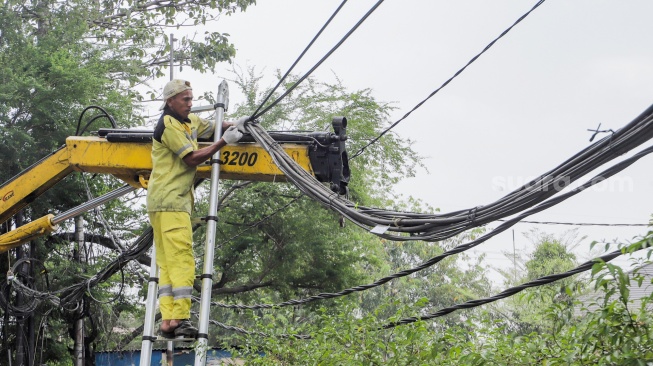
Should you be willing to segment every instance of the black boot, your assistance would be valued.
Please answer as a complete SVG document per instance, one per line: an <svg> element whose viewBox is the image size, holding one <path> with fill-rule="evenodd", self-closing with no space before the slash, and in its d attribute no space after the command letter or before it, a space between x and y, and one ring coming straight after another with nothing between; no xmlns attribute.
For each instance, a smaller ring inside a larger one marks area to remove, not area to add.
<svg viewBox="0 0 653 366"><path fill-rule="evenodd" d="M180 321L179 325L175 328L174 333L175 337L184 336L182 337L189 338L196 338L198 333L198 329L193 326L191 322L187 319Z"/></svg>

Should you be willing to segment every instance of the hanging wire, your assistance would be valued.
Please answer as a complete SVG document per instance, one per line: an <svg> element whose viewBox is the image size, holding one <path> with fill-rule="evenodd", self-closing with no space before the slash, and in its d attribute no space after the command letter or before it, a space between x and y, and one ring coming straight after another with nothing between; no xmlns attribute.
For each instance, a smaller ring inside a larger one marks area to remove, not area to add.
<svg viewBox="0 0 653 366"><path fill-rule="evenodd" d="M334 52L342 45L345 41L381 4L385 0L379 0L354 26L324 57L294 84L290 87L279 97L259 113L254 115L250 117L250 121L253 121L257 119L268 111L275 106L284 98L289 94L307 78Z"/></svg>
<svg viewBox="0 0 653 366"><path fill-rule="evenodd" d="M432 319L446 315L458 310L474 308L489 303L512 296L528 288L542 286L592 269L594 265L601 263L606 263L624 254L626 251L620 249L604 255L586 262L573 269L563 273L548 275L525 283L521 285L509 288L494 296L481 299L471 300L464 303L441 309L433 313L421 316L405 318L394 322L390 322L379 329L389 329L401 325L409 324L414 322ZM651 247L650 239L642 242L640 246L630 253Z"/></svg>
<svg viewBox="0 0 653 366"><path fill-rule="evenodd" d="M93 105L88 107L87 107L82 111L78 120L77 126L75 134L77 136L81 136L92 123L96 120L100 118L107 118L111 124L113 128L117 128L117 124L114 118L103 108L98 106ZM92 109L98 109L101 113L91 118L84 127L80 129L82 120L85 113Z"/></svg>
<svg viewBox="0 0 653 366"><path fill-rule="evenodd" d="M249 309L247 310L278 308L279 307L301 305L318 300L329 299L343 296L377 287L397 278L405 277L430 267L450 256L466 251L475 247L513 226L519 222L524 218L549 208L561 202L614 175L623 170L645 156L653 152L653 146L648 148L627 159L612 166L584 184L557 197L548 200L531 209L526 211L519 215L506 221L502 224L490 232L470 242L455 247L443 253L424 262L418 266L398 272L394 274L384 277L370 284L364 285L360 285L334 293L323 293L305 298L301 299L291 300L276 304L237 305L233 304L226 304L214 302L212 305L223 308L238 309Z"/></svg>
<svg viewBox="0 0 653 366"><path fill-rule="evenodd" d="M469 66L488 50L500 39L542 4L543 4L545 0L539 0L532 8L513 23L510 27L505 30L496 38L485 47L481 52L476 55L464 66L460 69L451 77L447 80L438 88L414 107L402 117L361 148L355 153L351 157L350 159L354 159L361 154L366 148L375 143L382 137L416 110L422 106L422 105L446 86L455 78L459 75Z"/></svg>
<svg viewBox="0 0 653 366"><path fill-rule="evenodd" d="M653 105L612 135L604 138L590 145L561 164L494 202L487 205L447 213L429 214L402 212L362 206L334 193L302 168L257 124L248 125L249 131L256 141L270 153L275 163L288 179L305 194L328 208L336 211L359 226L385 239L401 241L421 240L430 241L441 241L475 227L481 226L517 214L554 196L590 172L634 149L653 138Z"/></svg>
<svg viewBox="0 0 653 366"><path fill-rule="evenodd" d="M253 116L257 115L257 114L263 106L287 77L297 64L303 57L310 48L343 7L348 0L343 0L342 2L331 16L314 37L287 71L280 79L276 85L272 89L260 104L259 106L252 115Z"/></svg>
<svg viewBox="0 0 653 366"><path fill-rule="evenodd" d="M522 224L527 224L550 225L556 225L579 226L593 226L616 227L647 227L652 225L651 223L647 224L631 223L580 223L568 222L546 221L532 221L524 220L519 223ZM501 222L506 220L496 220Z"/></svg>
<svg viewBox="0 0 653 366"><path fill-rule="evenodd" d="M269 334L261 332L255 331L249 331L239 327L232 326L219 322L215 320L209 320L209 324L210 323L219 327L223 329L233 331L251 336L257 336L266 338L271 336ZM297 339L304 339L302 340L312 339L311 335L293 334L275 334L274 336L278 338L286 339L290 338Z"/></svg>

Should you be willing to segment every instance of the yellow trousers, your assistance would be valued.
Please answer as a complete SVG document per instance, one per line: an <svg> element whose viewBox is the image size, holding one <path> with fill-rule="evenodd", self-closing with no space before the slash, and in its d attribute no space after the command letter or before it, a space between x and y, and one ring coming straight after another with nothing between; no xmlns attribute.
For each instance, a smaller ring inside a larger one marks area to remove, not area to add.
<svg viewBox="0 0 653 366"><path fill-rule="evenodd" d="M190 314L192 288L195 276L195 262L192 247L192 231L190 216L187 212L150 212L149 216L153 230L156 253L156 262L159 267L159 306L163 320L178 319L190 319Z"/></svg>

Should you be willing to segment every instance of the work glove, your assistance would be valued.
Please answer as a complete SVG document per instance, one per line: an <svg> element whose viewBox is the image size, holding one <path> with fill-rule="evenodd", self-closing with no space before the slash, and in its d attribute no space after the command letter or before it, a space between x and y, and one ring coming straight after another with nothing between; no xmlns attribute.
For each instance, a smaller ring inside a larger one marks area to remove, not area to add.
<svg viewBox="0 0 653 366"><path fill-rule="evenodd" d="M236 121L234 125L240 132L245 133L247 132L245 128L245 123L250 120L248 119L251 117L245 116L246 117L242 117Z"/></svg>
<svg viewBox="0 0 653 366"><path fill-rule="evenodd" d="M237 142L242 138L243 134L238 130L236 126L230 126L224 133L221 138L228 144L232 144Z"/></svg>

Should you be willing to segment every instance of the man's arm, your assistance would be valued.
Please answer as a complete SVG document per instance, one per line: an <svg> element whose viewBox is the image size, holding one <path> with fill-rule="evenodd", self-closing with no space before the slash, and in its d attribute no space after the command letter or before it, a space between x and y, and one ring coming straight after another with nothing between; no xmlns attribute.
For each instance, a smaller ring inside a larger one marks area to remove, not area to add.
<svg viewBox="0 0 653 366"><path fill-rule="evenodd" d="M193 151L183 157L183 160L188 166L195 167L201 164L209 159L213 155L223 147L227 145L227 144L222 137L221 139L214 143L209 146Z"/></svg>
<svg viewBox="0 0 653 366"><path fill-rule="evenodd" d="M222 132L224 133L227 129L233 125L234 125L234 123L228 122L227 121L223 121L222 124Z"/></svg>
<svg viewBox="0 0 653 366"><path fill-rule="evenodd" d="M220 140L208 146L191 152L184 156L183 160L188 166L195 167L201 164L207 160L223 147L230 143L235 143L242 137L242 133L229 123L223 122L224 133Z"/></svg>

